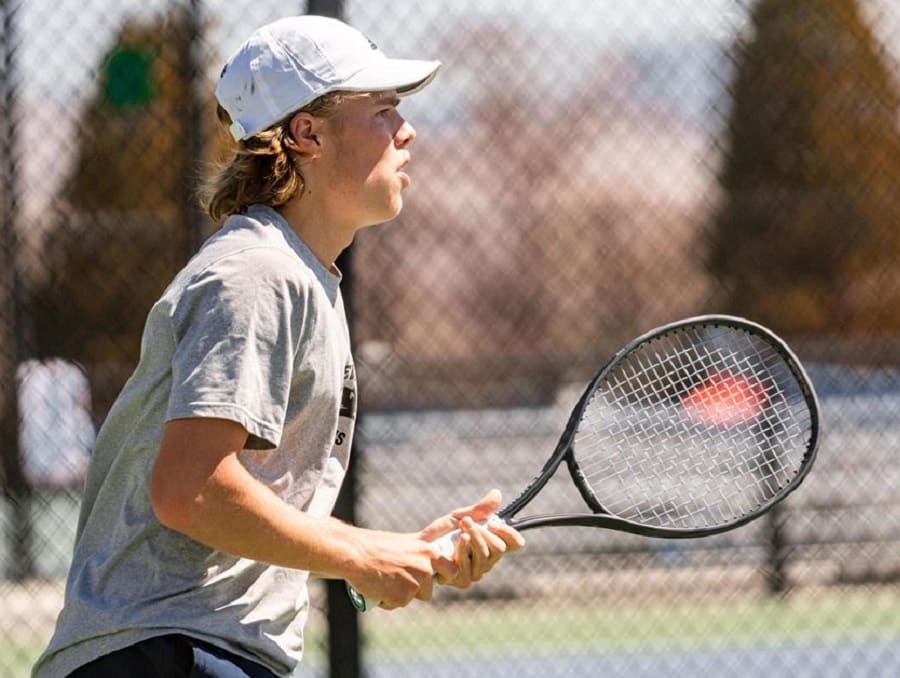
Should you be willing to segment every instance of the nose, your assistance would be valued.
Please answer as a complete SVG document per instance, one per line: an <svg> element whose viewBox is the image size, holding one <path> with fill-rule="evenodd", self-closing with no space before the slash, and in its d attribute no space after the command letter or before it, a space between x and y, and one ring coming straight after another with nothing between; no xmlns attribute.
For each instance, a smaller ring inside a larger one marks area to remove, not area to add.
<svg viewBox="0 0 900 678"><path fill-rule="evenodd" d="M395 135L395 143L398 148L403 149L407 148L412 143L416 136L416 132L413 126L407 121L404 118L401 125L398 129Z"/></svg>

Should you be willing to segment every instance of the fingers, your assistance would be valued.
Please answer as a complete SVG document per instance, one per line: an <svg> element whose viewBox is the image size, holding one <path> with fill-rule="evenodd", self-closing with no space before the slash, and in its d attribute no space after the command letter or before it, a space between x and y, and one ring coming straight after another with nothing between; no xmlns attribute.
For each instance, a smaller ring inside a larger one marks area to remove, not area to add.
<svg viewBox="0 0 900 678"><path fill-rule="evenodd" d="M433 594L434 576L430 569L419 571L407 570L405 576L399 577L397 582L391 587L388 594L379 602L379 607L389 610L405 607L415 599L424 600L430 600ZM457 567L453 566L452 571L456 571Z"/></svg>
<svg viewBox="0 0 900 678"><path fill-rule="evenodd" d="M364 566L361 571L352 576L345 577L355 591L372 601L378 601L381 608L389 610L406 606L415 599L427 600L432 597L435 575L450 579L456 576L458 569L451 552L442 554L439 545L418 539L415 535L369 531L370 540L361 562Z"/></svg>
<svg viewBox="0 0 900 678"><path fill-rule="evenodd" d="M472 560L470 556L471 550L471 537L469 533L460 533L459 539L457 540L454 558L457 565L457 573L455 577L451 579L443 581L439 580L440 583L447 584L460 588L466 588L472 584Z"/></svg>
<svg viewBox="0 0 900 678"><path fill-rule="evenodd" d="M472 505L458 509L438 519L419 533L419 538L434 543L435 549L432 565L437 583L466 589L487 574L506 553L520 548L525 544L521 534L502 520L489 520L499 509L502 499L500 491L493 489ZM429 584L415 597L426 599L431 596L432 588Z"/></svg>
<svg viewBox="0 0 900 678"><path fill-rule="evenodd" d="M434 575L429 575L421 581L418 591L415 596L416 599L423 600L430 600L432 596L434 583Z"/></svg>
<svg viewBox="0 0 900 678"><path fill-rule="evenodd" d="M445 516L458 526L459 530L434 541L425 541L415 535L379 534L379 546L373 559L377 566L368 568L359 579L348 580L358 592L380 602L383 609L394 609L408 605L414 599L427 600L432 597L434 582L465 588L482 579L507 552L520 548L524 542L519 533L501 520L491 521L487 518L494 514L500 502L500 492L492 491L466 511L470 513L459 518Z"/></svg>
<svg viewBox="0 0 900 678"><path fill-rule="evenodd" d="M453 556L457 564L457 572L454 578L438 577L438 583L451 585L458 588L466 588L483 578L509 550L518 550L525 542L517 531L505 524L494 526L488 526L477 523L468 516L460 521L460 531Z"/></svg>
<svg viewBox="0 0 900 678"><path fill-rule="evenodd" d="M489 521L487 525L488 529L502 539L505 543L507 548L507 552L515 551L521 549L525 544L525 540L521 533L502 520Z"/></svg>
<svg viewBox="0 0 900 678"><path fill-rule="evenodd" d="M461 527L470 537L471 578L474 583L478 581L497 563L507 550L507 544L501 537L487 528L477 524L470 518L464 518L461 522Z"/></svg>

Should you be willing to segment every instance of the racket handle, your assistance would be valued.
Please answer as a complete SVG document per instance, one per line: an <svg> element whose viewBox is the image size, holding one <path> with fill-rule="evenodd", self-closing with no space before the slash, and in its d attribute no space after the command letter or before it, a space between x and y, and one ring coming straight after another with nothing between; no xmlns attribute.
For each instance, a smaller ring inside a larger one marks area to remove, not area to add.
<svg viewBox="0 0 900 678"><path fill-rule="evenodd" d="M439 556L449 559L453 558L457 543L461 535L461 531L457 529L440 537L432 543L435 547ZM347 593L354 608L359 612L366 612L380 606L381 601L376 599L365 596L359 592L347 582L346 587ZM492 515L488 520L479 521L479 525L485 525L489 523L496 524L504 521L496 515Z"/></svg>

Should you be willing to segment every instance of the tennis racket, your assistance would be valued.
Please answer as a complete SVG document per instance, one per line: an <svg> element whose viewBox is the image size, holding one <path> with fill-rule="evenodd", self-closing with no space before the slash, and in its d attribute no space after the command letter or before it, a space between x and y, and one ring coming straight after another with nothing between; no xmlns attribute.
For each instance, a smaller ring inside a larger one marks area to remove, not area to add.
<svg viewBox="0 0 900 678"><path fill-rule="evenodd" d="M582 394L552 455L522 493L499 511L495 517L520 530L552 526L585 526L612 529L645 536L677 539L705 537L737 528L764 514L799 486L815 460L819 434L820 411L815 393L805 371L785 342L763 326L738 317L709 315L691 318L654 329L627 344L599 371ZM517 515L542 490L564 460L586 508L585 513L521 516ZM434 542L443 554L452 557L458 530ZM347 586L355 608L362 612L378 605Z"/></svg>

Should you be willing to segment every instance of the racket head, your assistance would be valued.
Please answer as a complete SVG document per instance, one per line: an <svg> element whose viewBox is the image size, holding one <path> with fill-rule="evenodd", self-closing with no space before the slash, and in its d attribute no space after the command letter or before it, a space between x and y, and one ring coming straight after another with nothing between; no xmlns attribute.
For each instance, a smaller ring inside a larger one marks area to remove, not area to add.
<svg viewBox="0 0 900 678"><path fill-rule="evenodd" d="M648 536L679 538L707 536L736 528L766 512L798 487L812 466L818 448L820 413L817 396L800 362L782 339L761 325L733 316L705 315L662 326L632 341L615 355L588 385L573 413L553 458L565 459L575 483L592 513L513 519L524 501L499 513L519 529L551 525L586 525L610 528Z"/></svg>

